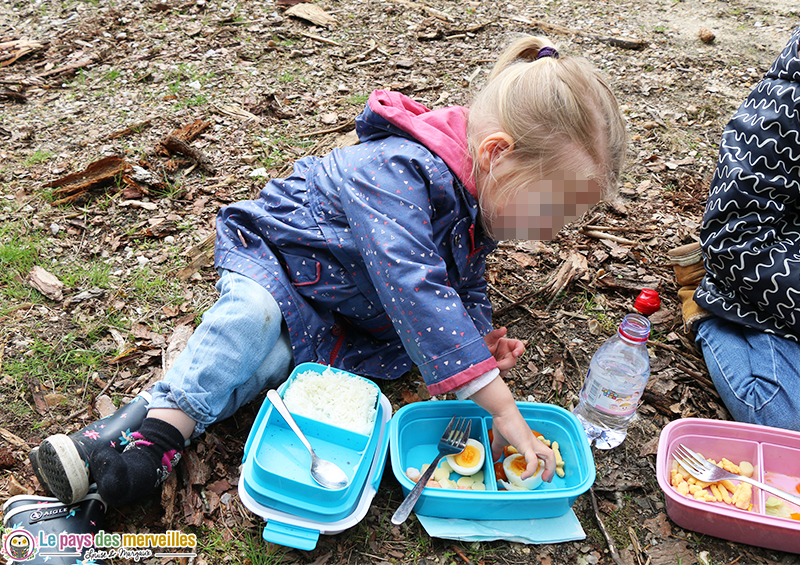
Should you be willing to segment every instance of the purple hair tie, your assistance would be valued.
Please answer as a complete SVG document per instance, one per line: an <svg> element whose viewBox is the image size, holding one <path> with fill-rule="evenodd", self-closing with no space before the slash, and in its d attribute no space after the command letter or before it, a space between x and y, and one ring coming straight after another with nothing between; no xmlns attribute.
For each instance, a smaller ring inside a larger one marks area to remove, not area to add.
<svg viewBox="0 0 800 565"><path fill-rule="evenodd" d="M558 60L559 56L558 51L554 48L549 46L545 46L539 50L537 55L536 60L546 57L552 57Z"/></svg>

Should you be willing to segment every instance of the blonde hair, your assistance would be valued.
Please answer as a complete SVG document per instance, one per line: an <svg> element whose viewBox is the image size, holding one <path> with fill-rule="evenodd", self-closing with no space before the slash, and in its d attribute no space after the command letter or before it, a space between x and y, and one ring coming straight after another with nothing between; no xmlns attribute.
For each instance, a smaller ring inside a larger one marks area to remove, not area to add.
<svg viewBox="0 0 800 565"><path fill-rule="evenodd" d="M605 196L615 191L626 153L627 139L624 122L616 99L608 85L588 60L576 57L537 57L542 48L555 46L544 37L525 36L513 42L500 56L485 85L477 95L470 108L467 129L468 147L474 163L473 175L476 180L480 174L476 150L485 137L499 130L512 137L513 147L502 173L503 182L495 189L513 197L528 181L543 179L558 171L571 171L598 182Z"/></svg>

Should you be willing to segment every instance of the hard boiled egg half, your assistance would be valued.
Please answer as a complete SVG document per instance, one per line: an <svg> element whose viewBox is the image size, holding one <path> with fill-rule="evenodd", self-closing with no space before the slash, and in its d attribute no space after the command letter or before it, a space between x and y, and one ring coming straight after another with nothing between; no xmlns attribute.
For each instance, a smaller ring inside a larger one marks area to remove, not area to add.
<svg viewBox="0 0 800 565"><path fill-rule="evenodd" d="M464 476L471 476L482 470L485 459L485 447L478 441L469 437L466 447L461 453L454 455L448 455L446 459L453 471Z"/></svg>
<svg viewBox="0 0 800 565"><path fill-rule="evenodd" d="M503 462L503 466L508 482L501 479L499 481L506 490L532 490L541 485L544 466L543 462L539 459L537 469L533 475L523 480L521 476L525 471L527 467L527 463L523 455L519 453L514 453L506 457Z"/></svg>

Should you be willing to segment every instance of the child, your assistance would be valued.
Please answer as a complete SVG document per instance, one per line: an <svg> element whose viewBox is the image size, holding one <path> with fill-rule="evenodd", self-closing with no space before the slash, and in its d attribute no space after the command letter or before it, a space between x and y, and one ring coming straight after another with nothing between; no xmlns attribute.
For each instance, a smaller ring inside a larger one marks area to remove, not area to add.
<svg viewBox="0 0 800 565"><path fill-rule="evenodd" d="M719 395L736 421L800 431L800 309L798 301L798 282L800 278L800 181L798 119L800 108L800 26L759 83L730 119L721 137L718 162L711 184L700 233L701 242L681 247L672 251L687 330L693 331Z"/></svg>
<svg viewBox="0 0 800 565"><path fill-rule="evenodd" d="M506 328L491 328L491 309L483 277L486 256L495 248L495 238L551 238L564 224L585 212L617 184L626 146L625 125L612 92L586 60L560 57L545 38L523 37L506 49L470 110L459 106L432 111L398 93L376 90L355 123L361 144L318 157L301 158L288 178L271 180L257 199L224 207L218 214L215 266L220 273L218 301L207 311L185 350L162 381L154 386L148 415L122 455L108 446L95 449L88 459L100 493L110 505L124 505L148 495L163 481L179 458L185 441L287 378L293 365L312 360L375 378L398 378L416 365L433 396L453 392L461 399L470 398L493 415L494 455L512 443L529 461L525 477L536 471L538 458L545 460L544 480L551 480L556 468L553 452L533 437L502 378L525 350L522 341L506 338Z"/></svg>

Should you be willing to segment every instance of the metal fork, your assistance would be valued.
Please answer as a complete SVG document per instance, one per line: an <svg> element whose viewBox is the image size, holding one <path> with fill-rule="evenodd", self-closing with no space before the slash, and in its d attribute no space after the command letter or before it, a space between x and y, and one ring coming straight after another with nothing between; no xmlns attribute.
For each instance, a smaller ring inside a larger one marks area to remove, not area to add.
<svg viewBox="0 0 800 565"><path fill-rule="evenodd" d="M698 480L709 483L713 483L724 480L737 480L746 482L776 496L800 506L800 497L788 493L777 488L748 477L732 473L715 465L682 444L673 452L674 459L687 471Z"/></svg>
<svg viewBox="0 0 800 565"><path fill-rule="evenodd" d="M403 524L413 509L423 490L428 481L433 474L439 462L443 457L460 453L465 449L471 430L471 421L464 418L458 418L454 416L448 424L438 444L438 455L422 475L413 488L391 518L391 522L395 525Z"/></svg>

